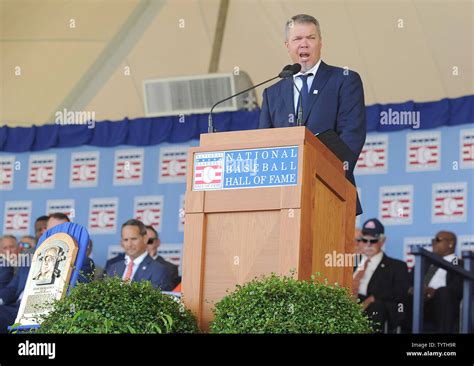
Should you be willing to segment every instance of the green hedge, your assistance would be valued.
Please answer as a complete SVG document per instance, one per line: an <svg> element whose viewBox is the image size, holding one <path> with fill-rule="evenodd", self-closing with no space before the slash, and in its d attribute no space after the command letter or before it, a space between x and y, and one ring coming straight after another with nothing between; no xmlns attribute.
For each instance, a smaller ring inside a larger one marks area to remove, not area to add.
<svg viewBox="0 0 474 366"><path fill-rule="evenodd" d="M368 333L372 332L369 320L362 310L361 306L354 301L346 289L338 286L331 286L314 278L308 281L299 281L287 276L280 277L273 274L271 276L258 278L242 286L238 286L234 292L227 295L215 305L214 313L215 317L210 326L211 332L216 333Z"/></svg>
<svg viewBox="0 0 474 366"><path fill-rule="evenodd" d="M54 303L54 309L42 321L39 333L191 333L198 332L196 318L175 298L163 294L152 286L148 281L125 283L118 277L109 277L102 281L80 284L73 288L70 295L61 300Z"/></svg>

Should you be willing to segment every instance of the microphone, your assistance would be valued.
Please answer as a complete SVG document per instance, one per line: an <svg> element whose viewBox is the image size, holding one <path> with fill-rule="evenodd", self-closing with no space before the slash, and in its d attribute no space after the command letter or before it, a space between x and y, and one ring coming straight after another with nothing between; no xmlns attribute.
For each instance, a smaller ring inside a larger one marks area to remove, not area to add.
<svg viewBox="0 0 474 366"><path fill-rule="evenodd" d="M296 74L301 70L301 65L297 63L296 64L290 65L285 66L281 73L280 71L279 77L283 78L287 78Z"/></svg>
<svg viewBox="0 0 474 366"><path fill-rule="evenodd" d="M212 107L209 114L208 119L208 133L214 133L215 131L213 124L213 120L212 116L213 110L216 106L228 100L240 95L278 78L284 78L291 77L302 69L300 64L294 64L292 65L286 65L283 69L278 75L256 85L230 96L215 103Z"/></svg>
<svg viewBox="0 0 474 366"><path fill-rule="evenodd" d="M289 71L292 66L293 65L286 65L279 74L278 76L281 78L285 78L288 77Z"/></svg>
<svg viewBox="0 0 474 366"><path fill-rule="evenodd" d="M298 92L298 103L297 120L297 126L302 126L303 124L303 116L302 97L301 90L298 88L293 78L293 83L295 87ZM309 77L314 75L311 73L310 73L306 75ZM300 67L301 70L301 65L298 64ZM304 82L303 79L302 82Z"/></svg>

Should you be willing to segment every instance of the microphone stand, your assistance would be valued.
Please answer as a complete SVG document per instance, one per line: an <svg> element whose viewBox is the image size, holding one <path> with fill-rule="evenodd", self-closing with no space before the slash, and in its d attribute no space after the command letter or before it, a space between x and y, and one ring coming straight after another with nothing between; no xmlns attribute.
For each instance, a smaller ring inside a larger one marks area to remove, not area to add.
<svg viewBox="0 0 474 366"><path fill-rule="evenodd" d="M302 104L302 98L301 91L297 86L294 80L294 78L292 78L293 84L294 86L298 92L298 102L297 121L297 126L302 126L303 113Z"/></svg>
<svg viewBox="0 0 474 366"><path fill-rule="evenodd" d="M213 105L210 111L208 118L208 133L212 133L216 131L215 130L213 126L213 120L212 116L213 110L216 106L224 102L242 94L269 82L280 77L280 75L278 75L274 77L242 91L238 93L219 101Z"/></svg>

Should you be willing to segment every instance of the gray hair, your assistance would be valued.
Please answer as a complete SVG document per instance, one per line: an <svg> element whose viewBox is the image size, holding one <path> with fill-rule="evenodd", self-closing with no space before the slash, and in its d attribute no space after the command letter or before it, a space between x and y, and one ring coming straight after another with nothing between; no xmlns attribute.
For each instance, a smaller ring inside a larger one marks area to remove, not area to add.
<svg viewBox="0 0 474 366"><path fill-rule="evenodd" d="M0 240L10 238L8 239L12 239L16 241L17 241L17 239L14 235L8 234L2 236L1 235Z"/></svg>
<svg viewBox="0 0 474 366"><path fill-rule="evenodd" d="M6 234L7 235L0 236L0 245L4 244L3 243L3 240L6 239L13 239L15 242L15 244L19 244L17 243L17 239L16 237L12 235Z"/></svg>
<svg viewBox="0 0 474 366"><path fill-rule="evenodd" d="M321 34L320 25L317 19L310 15L304 14L300 14L293 16L291 19L286 22L285 29L285 40L288 40L289 29L293 27L295 23L302 24L306 23L310 23L314 24L317 30L319 36L321 39Z"/></svg>

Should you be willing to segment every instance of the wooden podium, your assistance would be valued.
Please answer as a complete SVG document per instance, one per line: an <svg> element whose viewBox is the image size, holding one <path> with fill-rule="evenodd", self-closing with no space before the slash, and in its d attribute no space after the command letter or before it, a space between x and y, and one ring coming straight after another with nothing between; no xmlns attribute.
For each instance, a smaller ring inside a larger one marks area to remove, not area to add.
<svg viewBox="0 0 474 366"><path fill-rule="evenodd" d="M243 284L262 274L277 273L287 275L294 269L298 279L309 279L311 275L319 272L330 282L351 287L353 267L333 267L325 265L326 256L351 254L354 250L353 246L355 223L356 189L345 177L342 162L305 127L280 128L219 133L201 135L200 146L189 149L185 215L182 292L184 304L197 316L201 330L206 330L213 317L212 307L226 294L226 290L233 291L236 284ZM297 185L257 188L203 190L193 190L195 153L216 152L249 149L288 147L297 147Z"/></svg>

